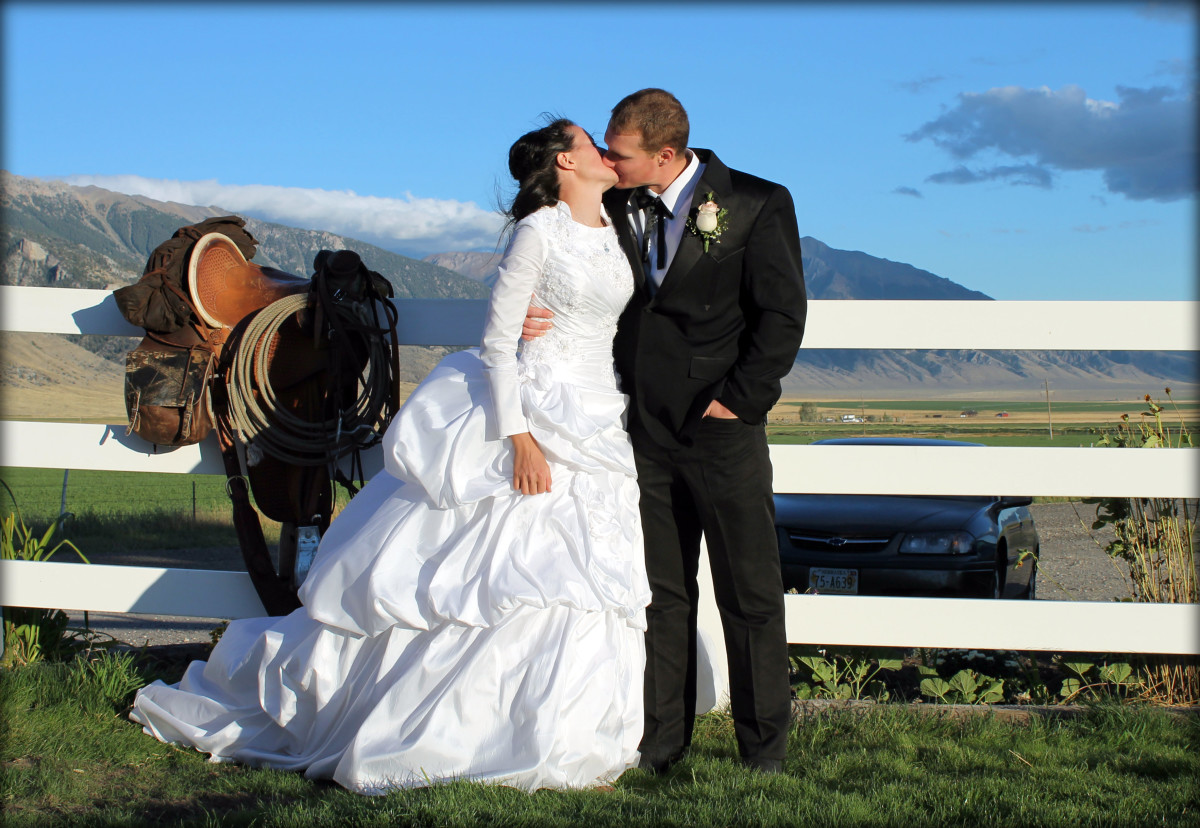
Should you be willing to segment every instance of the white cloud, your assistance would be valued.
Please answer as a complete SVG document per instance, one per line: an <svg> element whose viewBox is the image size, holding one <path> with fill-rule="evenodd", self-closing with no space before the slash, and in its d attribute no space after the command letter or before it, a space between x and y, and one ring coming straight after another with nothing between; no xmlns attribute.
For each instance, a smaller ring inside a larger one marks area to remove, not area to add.
<svg viewBox="0 0 1200 828"><path fill-rule="evenodd" d="M75 175L64 180L78 186L92 185L117 192L191 205L216 206L241 214L300 228L329 231L412 256L423 256L431 253L493 248L504 221L499 214L481 208L472 202L419 198L406 193L403 199L359 195L353 192L264 185L230 185L213 180L187 181L148 178L132 175Z"/></svg>
<svg viewBox="0 0 1200 828"><path fill-rule="evenodd" d="M1118 102L1090 99L1079 86L1069 85L1055 91L1045 87L1030 89L1012 86L959 95L956 105L904 137L912 142L928 139L958 160L990 154L1031 161L1020 165L1001 165L979 173L961 167L928 177L935 183L965 183L1006 177L1011 183L1050 187L1054 171L1100 170L1107 190L1134 200L1172 201L1193 195L1196 184L1195 118L1191 93L1160 86L1144 89L1117 86Z"/></svg>

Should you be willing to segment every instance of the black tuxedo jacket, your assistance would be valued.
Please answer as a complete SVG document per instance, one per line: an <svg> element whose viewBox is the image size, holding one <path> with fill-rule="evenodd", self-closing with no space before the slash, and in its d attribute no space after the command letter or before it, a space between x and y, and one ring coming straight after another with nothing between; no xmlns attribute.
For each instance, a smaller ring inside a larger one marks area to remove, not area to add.
<svg viewBox="0 0 1200 828"><path fill-rule="evenodd" d="M761 424L781 393L780 379L792 368L803 334L807 306L793 198L785 187L726 167L711 151L694 149L706 166L692 198L690 216L712 191L719 206L727 209L727 228L706 253L702 239L687 229L658 291L650 297L634 232L627 217L627 204L634 190L609 190L604 197L606 208L635 273L636 291L620 318L613 354L624 392L630 396L630 429L640 429L665 448L691 445L702 414L715 398L748 423Z"/></svg>

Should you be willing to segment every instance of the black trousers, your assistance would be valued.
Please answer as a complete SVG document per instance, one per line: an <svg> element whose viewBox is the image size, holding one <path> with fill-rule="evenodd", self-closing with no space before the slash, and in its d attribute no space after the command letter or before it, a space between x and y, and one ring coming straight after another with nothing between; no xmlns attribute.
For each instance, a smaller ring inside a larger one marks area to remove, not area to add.
<svg viewBox="0 0 1200 828"><path fill-rule="evenodd" d="M791 709L783 594L774 518L771 470L764 427L733 420L705 418L691 448L663 449L634 424L631 434L639 478L646 560L652 595L648 616L644 733L640 748L645 763L669 763L679 758L690 743L695 713L696 667L697 578L701 533L705 540L728 656L731 708L740 755L748 762L784 759Z"/></svg>

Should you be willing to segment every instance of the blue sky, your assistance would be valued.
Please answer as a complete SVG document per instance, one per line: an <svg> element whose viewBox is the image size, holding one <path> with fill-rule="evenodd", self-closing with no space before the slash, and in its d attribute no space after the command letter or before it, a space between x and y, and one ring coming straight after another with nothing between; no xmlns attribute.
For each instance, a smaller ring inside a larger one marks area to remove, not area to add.
<svg viewBox="0 0 1200 828"><path fill-rule="evenodd" d="M1195 134L1196 16L1190 4L1104 2L1059 4L585 3L472 4L468 3L5 3L3 7L3 168L22 176L63 179L189 203L217 204L239 213L352 235L410 255L493 247L500 222L494 213L498 191L507 193L506 148L546 110L570 117L601 138L611 105L632 90L657 85L675 92L690 112L693 146L713 148L728 165L784 183L794 195L800 231L833 246L909 263L1000 299L1197 299Z"/></svg>

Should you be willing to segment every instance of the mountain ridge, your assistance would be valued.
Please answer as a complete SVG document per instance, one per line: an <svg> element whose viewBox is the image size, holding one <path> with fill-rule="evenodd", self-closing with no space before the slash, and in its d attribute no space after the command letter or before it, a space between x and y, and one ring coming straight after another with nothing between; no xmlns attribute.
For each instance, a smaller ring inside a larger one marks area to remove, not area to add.
<svg viewBox="0 0 1200 828"><path fill-rule="evenodd" d="M968 393L971 388L1038 394L1047 380L1065 395L1112 393L1138 396L1166 385L1194 393L1197 386L1197 359L1191 352L1108 352L802 349L784 385L786 395L871 393L912 396ZM216 206L183 205L59 182L25 178L0 170L0 260L3 283L110 289L137 280L150 251L180 226L231 212ZM320 249L353 249L393 283L398 297L484 298L494 277L500 252L459 251L434 254L421 261L327 231L299 229L248 218L246 227L261 243L253 261L294 273L307 274L312 256ZM879 258L861 251L837 250L809 236L801 240L806 286L812 299L940 299L992 301L991 297L911 265ZM447 348L404 350L405 378L416 382ZM118 363L129 346L108 337L78 337L76 341Z"/></svg>
<svg viewBox="0 0 1200 828"><path fill-rule="evenodd" d="M4 283L111 289L138 280L151 251L180 227L214 216L234 214L217 206L192 206L115 193L93 186L79 187L61 182L26 178L0 170L0 238ZM259 243L253 262L299 275L310 276L312 259L321 249L355 249L369 267L389 279L399 298L486 298L487 289L453 271L328 231L299 229L246 216L246 227Z"/></svg>

